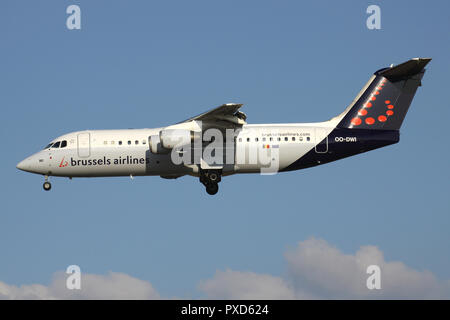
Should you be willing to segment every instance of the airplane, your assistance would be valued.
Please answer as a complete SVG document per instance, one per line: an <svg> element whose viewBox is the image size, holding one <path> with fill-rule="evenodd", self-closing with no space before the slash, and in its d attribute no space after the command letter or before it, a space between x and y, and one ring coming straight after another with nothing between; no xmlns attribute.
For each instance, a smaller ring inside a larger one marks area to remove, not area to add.
<svg viewBox="0 0 450 320"><path fill-rule="evenodd" d="M174 179L187 175L195 177L204 185L208 194L213 195L218 192L218 184L224 176L243 173L271 174L309 168L397 143L400 137L399 131L417 89L425 72L425 66L430 62L431 58L414 58L398 65L380 69L374 73L349 106L339 115L327 121L315 123L264 124L246 124L247 117L240 109L242 104L232 103L224 104L211 110L178 123L164 127L147 129L107 130L87 130L68 133L53 140L43 149L18 163L17 169L45 176L43 187L47 192L52 188L48 177L73 177L158 176L168 179Z"/></svg>

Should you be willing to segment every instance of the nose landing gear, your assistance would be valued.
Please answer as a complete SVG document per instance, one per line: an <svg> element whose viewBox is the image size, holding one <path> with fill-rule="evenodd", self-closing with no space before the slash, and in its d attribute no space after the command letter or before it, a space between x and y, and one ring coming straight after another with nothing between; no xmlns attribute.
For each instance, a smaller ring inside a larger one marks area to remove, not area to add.
<svg viewBox="0 0 450 320"><path fill-rule="evenodd" d="M200 181L206 188L206 192L211 195L215 195L218 192L219 188L218 184L221 180L221 172L218 170L206 170L201 172L200 177Z"/></svg>
<svg viewBox="0 0 450 320"><path fill-rule="evenodd" d="M48 176L45 176L45 181L43 185L43 189L46 191L49 191L51 188L51 184L48 180Z"/></svg>

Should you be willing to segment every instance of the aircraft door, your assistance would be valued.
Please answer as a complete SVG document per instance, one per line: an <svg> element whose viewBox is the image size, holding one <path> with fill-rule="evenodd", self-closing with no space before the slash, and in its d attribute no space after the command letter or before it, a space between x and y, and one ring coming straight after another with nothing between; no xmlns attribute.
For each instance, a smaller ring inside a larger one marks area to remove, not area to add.
<svg viewBox="0 0 450 320"><path fill-rule="evenodd" d="M315 131L315 149L316 153L327 153L328 151L328 141L327 130L324 128L316 128Z"/></svg>
<svg viewBox="0 0 450 320"><path fill-rule="evenodd" d="M89 157L90 155L90 133L79 133L77 137L78 156L83 158L84 157Z"/></svg>

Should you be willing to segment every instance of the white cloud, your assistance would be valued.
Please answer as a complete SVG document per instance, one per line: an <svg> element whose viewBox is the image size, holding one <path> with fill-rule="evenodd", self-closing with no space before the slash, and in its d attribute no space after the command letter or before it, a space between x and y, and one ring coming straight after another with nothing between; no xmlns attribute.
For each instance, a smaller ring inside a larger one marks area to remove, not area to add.
<svg viewBox="0 0 450 320"><path fill-rule="evenodd" d="M206 292L209 298L220 299L295 299L295 294L294 292L283 279L269 275L250 272L244 272L227 270L225 271L217 271L214 278L200 283L199 288L202 291Z"/></svg>
<svg viewBox="0 0 450 320"><path fill-rule="evenodd" d="M431 272L415 270L401 262L385 260L382 252L376 246L363 246L353 254L345 254L322 239L312 238L301 242L294 248L284 253L287 265L286 276L282 277L259 273L233 270L217 271L213 277L200 282L198 288L207 298L222 299L370 299L374 298L395 299L450 298L450 281L439 281ZM18 286L10 285L0 282L0 299L159 299L160 295L149 282L132 277L126 274L112 272L106 275L87 274L83 273L81 279L81 290L67 290L66 285L67 273L57 272L48 286L36 284ZM366 272L368 265L378 265L381 270L381 290L370 290L365 286L368 276Z"/></svg>
<svg viewBox="0 0 450 320"><path fill-rule="evenodd" d="M66 287L66 280L68 275L62 272L58 272L54 276L50 286L45 286L37 284L17 286L6 284L0 281L0 299L159 299L160 297L158 293L149 282L135 278L125 274L111 272L107 275L86 274L82 274L80 290L68 290Z"/></svg>
<svg viewBox="0 0 450 320"><path fill-rule="evenodd" d="M4 299L10 300L23 299L27 300L38 299L54 299L50 292L48 288L42 285L37 284L27 285L19 286L21 287L6 284L0 281L0 300L6 300Z"/></svg>
<svg viewBox="0 0 450 320"><path fill-rule="evenodd" d="M199 288L210 298L239 299L265 298L284 299L322 298L327 299L367 299L376 298L391 299L450 298L450 282L439 282L431 272L414 270L401 262L388 262L384 260L383 254L376 246L363 246L353 255L343 253L330 245L324 240L312 238L299 243L297 247L285 254L288 268L286 277L276 277L264 274L228 270L224 272L218 271L212 278L202 282ZM368 265L378 265L381 269L381 290L369 290L366 286L367 279L370 275L366 273Z"/></svg>

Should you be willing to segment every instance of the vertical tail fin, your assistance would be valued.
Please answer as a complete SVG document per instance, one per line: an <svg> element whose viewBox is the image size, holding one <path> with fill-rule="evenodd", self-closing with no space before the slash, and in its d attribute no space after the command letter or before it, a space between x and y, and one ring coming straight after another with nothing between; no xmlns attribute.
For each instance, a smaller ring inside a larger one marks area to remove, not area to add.
<svg viewBox="0 0 450 320"><path fill-rule="evenodd" d="M376 72L359 96L353 105L346 111L337 127L344 128L378 129L389 130L399 130L405 117L417 89L421 84L421 80L425 72L424 68L431 59L429 58L415 58L393 67L382 69Z"/></svg>

